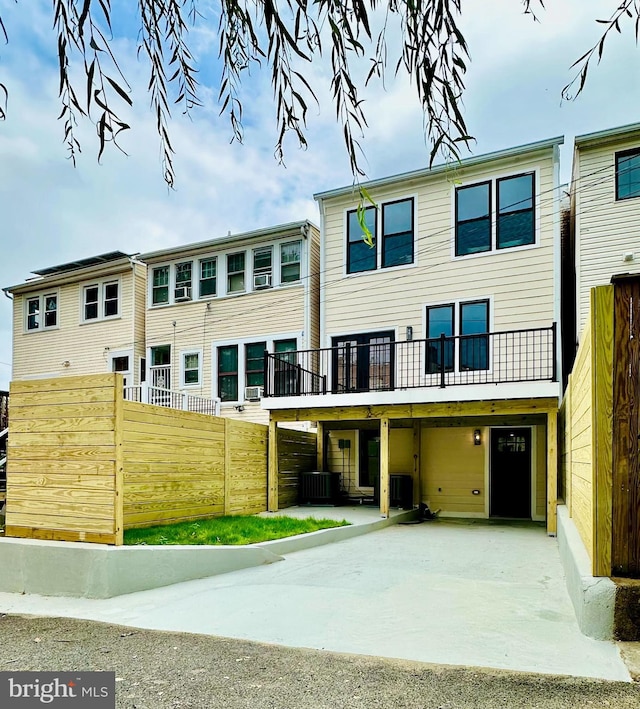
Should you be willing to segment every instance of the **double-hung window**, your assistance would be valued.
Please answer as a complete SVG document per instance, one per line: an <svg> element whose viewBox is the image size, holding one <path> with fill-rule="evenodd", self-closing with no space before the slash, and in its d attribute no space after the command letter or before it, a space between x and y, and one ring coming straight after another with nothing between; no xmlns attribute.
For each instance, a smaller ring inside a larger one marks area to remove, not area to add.
<svg viewBox="0 0 640 709"><path fill-rule="evenodd" d="M273 251L271 247L266 247L253 250L253 271L254 289L262 289L271 287L272 283L272 267Z"/></svg>
<svg viewBox="0 0 640 709"><path fill-rule="evenodd" d="M264 386L264 354L266 347L266 342L245 344L245 386Z"/></svg>
<svg viewBox="0 0 640 709"><path fill-rule="evenodd" d="M238 346L236 345L218 347L218 395L221 401L238 401Z"/></svg>
<svg viewBox="0 0 640 709"><path fill-rule="evenodd" d="M217 292L217 261L215 257L201 260L200 265L199 297L204 297L215 296Z"/></svg>
<svg viewBox="0 0 640 709"><path fill-rule="evenodd" d="M94 283L83 288L83 320L86 322L119 316L119 281L112 281L110 282Z"/></svg>
<svg viewBox="0 0 640 709"><path fill-rule="evenodd" d="M616 200L622 200L640 196L640 148L616 153L615 158L616 182Z"/></svg>
<svg viewBox="0 0 640 709"><path fill-rule="evenodd" d="M191 261L176 264L175 269L175 291L174 296L175 300L186 300L191 299L192 277L192 271L193 265Z"/></svg>
<svg viewBox="0 0 640 709"><path fill-rule="evenodd" d="M227 255L227 293L239 293L245 291L245 252L240 252Z"/></svg>
<svg viewBox="0 0 640 709"><path fill-rule="evenodd" d="M169 303L169 266L161 266L163 267L154 268L152 276L152 304L155 305Z"/></svg>
<svg viewBox="0 0 640 709"><path fill-rule="evenodd" d="M413 263L414 256L413 198L382 204L382 268Z"/></svg>
<svg viewBox="0 0 640 709"><path fill-rule="evenodd" d="M182 356L182 382L183 386L193 386L201 384L200 359L200 352L185 352Z"/></svg>
<svg viewBox="0 0 640 709"><path fill-rule="evenodd" d="M49 294L45 295L26 298L26 331L33 331L50 328L54 328L58 325L57 314L57 307L58 303L56 294Z"/></svg>
<svg viewBox="0 0 640 709"><path fill-rule="evenodd" d="M497 180L497 248L500 249L531 244L535 243L534 196L534 177L532 173Z"/></svg>
<svg viewBox="0 0 640 709"><path fill-rule="evenodd" d="M281 244L280 249L280 282L283 284L296 282L300 280L301 276L301 241L288 242L290 243Z"/></svg>
<svg viewBox="0 0 640 709"><path fill-rule="evenodd" d="M359 213L357 209L347 213L347 273L356 273L373 270L377 267L376 211L375 207L368 207ZM366 226L370 233L373 243L372 247L364 241L365 232L362 227L362 223Z"/></svg>
<svg viewBox="0 0 640 709"><path fill-rule="evenodd" d="M429 306L426 310L426 328L427 332L426 355L426 373L431 374L443 371L451 372L457 369L458 371L485 370L489 368L489 300L479 300L466 302Z"/></svg>
<svg viewBox="0 0 640 709"><path fill-rule="evenodd" d="M458 188L456 192L456 227L455 231L456 247L456 256L459 256L483 252L491 250L492 243L491 214L491 182L485 182L475 185Z"/></svg>

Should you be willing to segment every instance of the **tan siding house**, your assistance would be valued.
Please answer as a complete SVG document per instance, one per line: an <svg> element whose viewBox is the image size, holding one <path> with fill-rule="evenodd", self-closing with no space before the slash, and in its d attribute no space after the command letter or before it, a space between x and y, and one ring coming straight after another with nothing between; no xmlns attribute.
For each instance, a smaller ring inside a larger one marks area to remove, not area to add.
<svg viewBox="0 0 640 709"><path fill-rule="evenodd" d="M317 194L321 214L321 299L320 349L286 356L271 355L264 407L270 410L272 427L296 420L317 420L321 439L318 466L340 476L343 499L378 502L384 515L391 505L405 506L409 488L413 504L423 503L447 516L510 517L547 521L550 533L555 526L556 420L560 390L560 216L559 151L560 137L443 166L376 180L364 185L372 200L361 204L358 192L346 187ZM278 368L290 368L293 361L297 367L295 387L278 380Z"/></svg>
<svg viewBox="0 0 640 709"><path fill-rule="evenodd" d="M13 380L121 371L130 385L140 382L140 360L144 355L144 297L146 289L146 268L133 257L119 251L35 272L37 278L4 289L13 299Z"/></svg>
<svg viewBox="0 0 640 709"><path fill-rule="evenodd" d="M575 142L571 189L571 233L575 257L575 287L577 311L577 331L578 339L588 317L591 287L609 284L613 275L640 272L640 245L638 234L640 219L640 123L613 129L596 132L576 137Z"/></svg>
<svg viewBox="0 0 640 709"><path fill-rule="evenodd" d="M319 344L319 230L309 222L303 221L141 255L148 268L146 328L146 342L150 384L165 387L202 397L221 398L221 415L260 423L268 423L268 412L260 407L264 380L264 350L281 352L317 348Z"/></svg>

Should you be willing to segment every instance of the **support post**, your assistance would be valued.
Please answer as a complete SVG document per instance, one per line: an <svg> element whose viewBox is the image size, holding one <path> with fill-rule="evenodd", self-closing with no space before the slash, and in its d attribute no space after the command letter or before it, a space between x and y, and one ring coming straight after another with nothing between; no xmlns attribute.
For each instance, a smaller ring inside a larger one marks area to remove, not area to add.
<svg viewBox="0 0 640 709"><path fill-rule="evenodd" d="M123 545L124 529L124 408L124 383L122 374L114 374L114 431L115 451L114 470L115 476L114 481L115 485L114 496L114 523L115 545Z"/></svg>
<svg viewBox="0 0 640 709"><path fill-rule="evenodd" d="M268 492L267 509L271 512L278 512L278 450L278 430L277 421L270 420L269 425L268 456L268 465L267 480Z"/></svg>
<svg viewBox="0 0 640 709"><path fill-rule="evenodd" d="M317 424L317 446L316 471L324 471L324 426L323 422L318 421Z"/></svg>
<svg viewBox="0 0 640 709"><path fill-rule="evenodd" d="M414 463L413 478L413 502L414 506L419 506L421 499L421 460L420 456L421 452L421 421L419 420L413 422L413 459Z"/></svg>
<svg viewBox="0 0 640 709"><path fill-rule="evenodd" d="M557 411L550 411L547 415L547 526L547 534L554 537L557 533L557 501L558 479L558 450Z"/></svg>
<svg viewBox="0 0 640 709"><path fill-rule="evenodd" d="M389 418L385 417L380 419L380 512L383 517L389 517L390 490L389 489L390 483L389 479L390 461L389 430Z"/></svg>

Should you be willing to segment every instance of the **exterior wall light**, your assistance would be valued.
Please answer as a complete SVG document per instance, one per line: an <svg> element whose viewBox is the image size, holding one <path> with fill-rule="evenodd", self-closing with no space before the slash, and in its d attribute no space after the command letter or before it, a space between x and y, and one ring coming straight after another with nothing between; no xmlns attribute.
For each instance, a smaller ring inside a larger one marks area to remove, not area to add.
<svg viewBox="0 0 640 709"><path fill-rule="evenodd" d="M481 430L479 429L475 429L473 433L473 437L474 445L481 445L482 442L481 437Z"/></svg>

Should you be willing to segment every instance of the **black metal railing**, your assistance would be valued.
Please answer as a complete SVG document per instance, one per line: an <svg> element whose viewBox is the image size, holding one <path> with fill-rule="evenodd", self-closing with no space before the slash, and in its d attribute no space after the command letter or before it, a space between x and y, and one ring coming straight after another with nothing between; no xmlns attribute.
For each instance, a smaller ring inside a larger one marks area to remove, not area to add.
<svg viewBox="0 0 640 709"><path fill-rule="evenodd" d="M398 390L428 387L445 387L458 385L491 384L557 380L556 359L556 323L552 327L447 337L411 341L358 344L346 343L337 347L280 353L265 352L265 397L274 397Z"/></svg>

